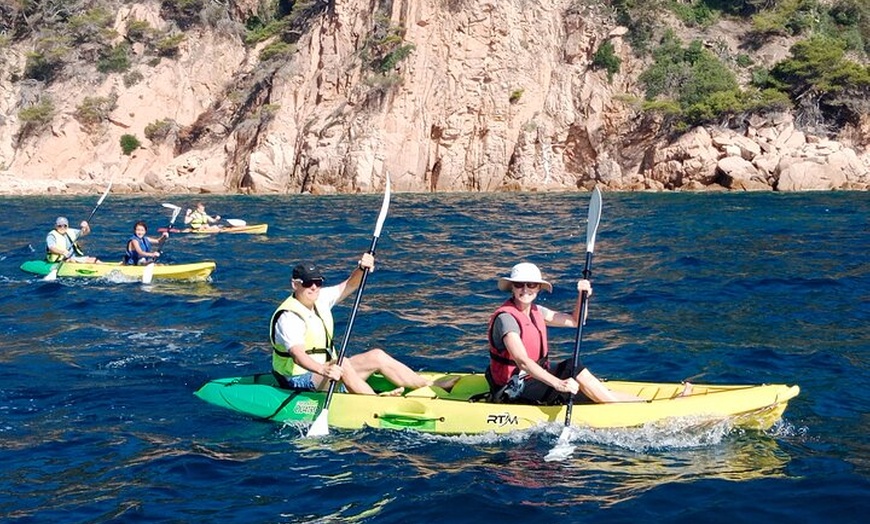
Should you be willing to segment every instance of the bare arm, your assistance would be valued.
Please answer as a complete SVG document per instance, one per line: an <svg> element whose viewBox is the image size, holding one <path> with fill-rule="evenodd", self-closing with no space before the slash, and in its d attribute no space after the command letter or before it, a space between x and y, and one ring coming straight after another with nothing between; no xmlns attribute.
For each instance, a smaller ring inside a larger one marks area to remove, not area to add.
<svg viewBox="0 0 870 524"><path fill-rule="evenodd" d="M341 286L341 292L337 303L343 300L348 296L357 290L361 282L363 274L363 268L367 268L370 272L374 270L374 256L369 253L364 253L360 259L358 267L354 269L349 277L338 286Z"/></svg>
<svg viewBox="0 0 870 524"><path fill-rule="evenodd" d="M304 345L299 344L291 347L289 351L295 363L300 366L311 372L328 378L337 381L341 380L342 376L342 368L331 363L319 363L306 353Z"/></svg>
<svg viewBox="0 0 870 524"><path fill-rule="evenodd" d="M537 362L529 357L518 333L514 332L508 332L503 339L506 347L512 358L517 364L520 370L524 371L536 379L548 385L561 392L577 393L577 383L572 379L559 379L540 366Z"/></svg>
<svg viewBox="0 0 870 524"><path fill-rule="evenodd" d="M577 285L578 293L574 308L571 315L550 310L544 314L545 321L548 326L561 327L577 327L580 314L582 299L582 295L584 291L587 293L587 300L592 294L592 289L591 284L588 280L580 279Z"/></svg>

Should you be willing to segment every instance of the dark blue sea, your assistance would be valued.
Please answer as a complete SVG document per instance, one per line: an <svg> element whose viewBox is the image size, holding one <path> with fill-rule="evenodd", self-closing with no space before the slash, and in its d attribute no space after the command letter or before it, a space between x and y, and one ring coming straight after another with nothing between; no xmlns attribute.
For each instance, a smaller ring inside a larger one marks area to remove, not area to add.
<svg viewBox="0 0 870 524"><path fill-rule="evenodd" d="M862 522L870 512L870 193L606 194L592 267L593 294L581 349L583 362L601 378L678 382L799 384L801 391L777 426L766 432L740 431L726 425L690 430L665 427L577 432L574 453L565 461L543 461L559 436L559 426L503 436L440 437L409 432L333 430L323 439L304 439L305 428L259 421L203 403L192 394L207 379L269 371L268 318L287 293L291 266L302 258L319 262L333 283L345 278L370 243L382 196L206 196L209 212L269 225L269 235L172 236L164 247L167 262L215 261L218 267L210 282L137 284L102 280L41 281L18 270L22 261L43 256L44 238L58 214L76 223L87 217L99 197L0 197L0 521L20 523L185 522L272 523L686 522ZM492 310L504 299L495 282L518 261L536 262L556 287L541 303L563 311L571 309L584 260L588 194L394 194L378 248L377 269L369 278L348 344L350 353L380 346L418 370L482 371L487 363L485 325ZM184 196L129 197L110 194L94 217L85 250L106 260L119 260L135 220L146 219L152 232L169 220L164 201L189 208L194 199ZM574 332L550 329L556 358L571 355ZM342 338L353 297L334 310Z"/></svg>

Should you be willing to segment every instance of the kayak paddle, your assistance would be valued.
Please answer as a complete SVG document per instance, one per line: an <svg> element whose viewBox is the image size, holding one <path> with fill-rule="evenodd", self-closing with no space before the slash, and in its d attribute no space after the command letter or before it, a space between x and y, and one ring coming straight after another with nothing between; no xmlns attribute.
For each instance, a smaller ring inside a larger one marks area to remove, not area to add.
<svg viewBox="0 0 870 524"><path fill-rule="evenodd" d="M143 270L142 281L143 284L149 284L152 282L154 270L156 260L147 264ZM181 207L164 203L163 206L174 210L173 211L170 222L167 228L167 231L171 231L181 210ZM159 253L164 245L166 237L162 237L158 243L156 251Z"/></svg>
<svg viewBox="0 0 870 524"><path fill-rule="evenodd" d="M86 222L90 223L97 210L106 198L111 189L113 182L113 177L104 191L89 215ZM45 276L43 280L48 281L53 281L57 279L57 273L65 261L63 257L58 264ZM73 242L74 246L75 242Z"/></svg>
<svg viewBox="0 0 870 524"><path fill-rule="evenodd" d="M225 219L227 223L228 223L233 227L243 227L247 225L247 223L245 220L237 219Z"/></svg>
<svg viewBox="0 0 870 524"><path fill-rule="evenodd" d="M324 436L329 433L328 418L328 412L337 382L331 379L327 393L323 409L314 421L307 434L308 437ZM368 268L364 268L362 277L348 322L344 338L336 362L341 367L346 351L347 345L369 272ZM368 253L374 255L377 243L388 211L390 200L390 182L389 175L387 175L384 195L382 204Z"/></svg>
<svg viewBox="0 0 870 524"><path fill-rule="evenodd" d="M591 274L591 264L596 236L601 214L601 193L597 185L593 190L588 209L585 264L583 271L583 278L588 280ZM562 431L556 446L545 457L545 461L550 461L563 459L570 455L575 448L569 444L569 437L574 396L569 394L566 408L565 427ZM575 376L575 371L578 365L582 336L582 331L588 304L588 294L584 290L581 295L581 302L571 368L571 377Z"/></svg>

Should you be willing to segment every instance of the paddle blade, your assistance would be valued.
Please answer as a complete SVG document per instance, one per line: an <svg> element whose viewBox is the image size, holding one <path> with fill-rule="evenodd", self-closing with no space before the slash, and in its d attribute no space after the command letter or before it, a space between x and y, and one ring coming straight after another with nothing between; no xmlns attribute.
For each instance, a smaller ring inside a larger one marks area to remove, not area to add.
<svg viewBox="0 0 870 524"><path fill-rule="evenodd" d="M587 252L592 253L594 250L598 226L600 221L601 214L602 200L601 193L597 185L593 190L588 210L587 229Z"/></svg>
<svg viewBox="0 0 870 524"><path fill-rule="evenodd" d="M570 444L570 427L564 427L556 444L544 458L545 462L561 461L570 457L576 447Z"/></svg>
<svg viewBox="0 0 870 524"><path fill-rule="evenodd" d="M169 209L181 211L181 207L170 203L162 203L162 206Z"/></svg>
<svg viewBox="0 0 870 524"><path fill-rule="evenodd" d="M230 224L231 226L236 227L243 227L247 225L247 223L245 220L237 219L226 219L226 222Z"/></svg>
<svg viewBox="0 0 870 524"><path fill-rule="evenodd" d="M50 271L43 279L45 281L54 281L56 280L58 276L58 272L60 265L61 264L56 264Z"/></svg>
<svg viewBox="0 0 870 524"><path fill-rule="evenodd" d="M180 213L181 209L181 208L176 206L176 207L173 211L169 226L170 230L174 225Z"/></svg>
<svg viewBox="0 0 870 524"><path fill-rule="evenodd" d="M150 263L145 266L143 271L142 278L142 284L149 284L153 281L154 267L154 263Z"/></svg>
<svg viewBox="0 0 870 524"><path fill-rule="evenodd" d="M385 191L374 234L373 236L377 238L380 236L383 225L387 215L390 203L391 193L391 188L389 175L387 173L385 184Z"/></svg>
<svg viewBox="0 0 870 524"><path fill-rule="evenodd" d="M307 434L307 437L319 437L329 435L328 414L328 408L324 408L320 413L311 426Z"/></svg>

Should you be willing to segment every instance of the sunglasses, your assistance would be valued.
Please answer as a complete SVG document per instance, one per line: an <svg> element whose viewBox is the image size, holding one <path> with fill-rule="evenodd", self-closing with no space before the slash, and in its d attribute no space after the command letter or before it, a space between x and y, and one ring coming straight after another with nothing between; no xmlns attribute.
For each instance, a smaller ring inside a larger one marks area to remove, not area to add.
<svg viewBox="0 0 870 524"><path fill-rule="evenodd" d="M68 228L68 226L66 225L59 225L55 227L59 228Z"/></svg>
<svg viewBox="0 0 870 524"><path fill-rule="evenodd" d="M539 283L528 282L522 283L524 282L513 282L512 284L515 289L521 289L525 287L525 288L532 289L537 289L541 286L540 285Z"/></svg>
<svg viewBox="0 0 870 524"><path fill-rule="evenodd" d="M297 278L296 283L298 281L303 288L310 288L315 285L319 287L323 287L324 279L298 280Z"/></svg>

